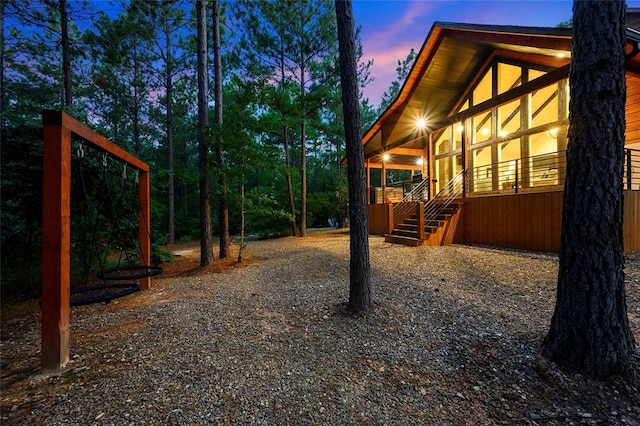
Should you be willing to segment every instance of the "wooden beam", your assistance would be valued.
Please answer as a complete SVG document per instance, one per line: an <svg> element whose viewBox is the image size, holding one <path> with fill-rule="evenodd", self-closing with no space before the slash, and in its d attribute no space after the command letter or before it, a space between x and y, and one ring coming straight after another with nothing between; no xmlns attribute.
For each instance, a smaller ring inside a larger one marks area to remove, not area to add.
<svg viewBox="0 0 640 426"><path fill-rule="evenodd" d="M42 370L54 370L64 367L69 361L70 290L70 203L71 131L59 125L46 124L44 128L43 167L43 178L42 272L41 361Z"/></svg>
<svg viewBox="0 0 640 426"><path fill-rule="evenodd" d="M119 160L138 170L139 192L139 240L141 261L145 266L150 264L150 187L149 166L143 162L63 112L44 110L43 115L43 207L42 244L42 303L41 336L41 363L43 370L55 370L63 367L69 362L70 295L70 264L71 156L71 141L72 137L82 140L86 144ZM150 286L150 278L144 278L140 280L140 288L146 291Z"/></svg>
<svg viewBox="0 0 640 426"><path fill-rule="evenodd" d="M149 166L137 158L99 134L69 115L61 111L47 110L43 110L43 125L48 125L61 126L69 130L77 138L96 149L109 155L139 170L149 172Z"/></svg>

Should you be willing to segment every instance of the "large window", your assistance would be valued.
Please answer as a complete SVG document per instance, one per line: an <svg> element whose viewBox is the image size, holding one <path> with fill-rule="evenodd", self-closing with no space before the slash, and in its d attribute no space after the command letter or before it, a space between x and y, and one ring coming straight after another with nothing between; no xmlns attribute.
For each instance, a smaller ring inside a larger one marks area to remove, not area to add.
<svg viewBox="0 0 640 426"><path fill-rule="evenodd" d="M469 171L469 191L474 192L499 191L511 191L515 188L522 189L557 182L558 167L555 162L557 152L566 149L566 127L568 116L568 88L567 79L540 88L525 95L517 97L506 103L478 113L462 122L444 128L434 142L434 178L438 180L436 189L441 188L464 167L462 149L466 146ZM531 68L524 65L495 62L485 72L456 112L467 110L499 95L506 94L525 83L534 82L549 70Z"/></svg>

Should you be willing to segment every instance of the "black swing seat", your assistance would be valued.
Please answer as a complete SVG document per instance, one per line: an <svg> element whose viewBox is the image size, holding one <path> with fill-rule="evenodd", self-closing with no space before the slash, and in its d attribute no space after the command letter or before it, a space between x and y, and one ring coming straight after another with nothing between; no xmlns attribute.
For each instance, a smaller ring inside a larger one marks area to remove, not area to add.
<svg viewBox="0 0 640 426"><path fill-rule="evenodd" d="M149 265L130 265L128 266L121 266L104 270L97 273L97 278L107 281L112 281L133 280L155 276L161 274L163 271L161 267Z"/></svg>
<svg viewBox="0 0 640 426"><path fill-rule="evenodd" d="M140 290L140 285L135 282L128 282L126 283L106 283L101 285L72 289L70 293L70 306L80 306L109 301L117 298L126 296Z"/></svg>

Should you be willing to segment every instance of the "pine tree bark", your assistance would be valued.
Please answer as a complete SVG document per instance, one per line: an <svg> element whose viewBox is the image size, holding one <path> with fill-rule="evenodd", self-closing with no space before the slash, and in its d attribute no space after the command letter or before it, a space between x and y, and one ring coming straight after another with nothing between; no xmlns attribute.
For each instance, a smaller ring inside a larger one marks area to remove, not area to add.
<svg viewBox="0 0 640 426"><path fill-rule="evenodd" d="M166 71L165 79L166 99L166 118L165 122L166 126L167 151L168 186L167 195L168 217L168 244L175 244L175 188L174 165L173 117L173 111L172 107L173 97L173 64L171 40L171 29L167 9L168 7L167 0L164 0L163 10L165 11L164 22L165 49Z"/></svg>
<svg viewBox="0 0 640 426"><path fill-rule="evenodd" d="M69 41L68 24L67 4L66 0L59 0L59 6L61 29L62 64L63 74L64 96L64 107L72 107L72 86L71 65Z"/></svg>
<svg viewBox="0 0 640 426"><path fill-rule="evenodd" d="M560 256L556 305L549 332L542 345L542 355L564 366L593 376L604 377L621 372L637 349L628 322L625 296L623 239L622 235L623 207L623 158L624 154L626 86L625 75L625 3L619 0L602 2L575 0L573 8L573 27L572 62L569 78L571 96L567 156L567 172L564 197Z"/></svg>
<svg viewBox="0 0 640 426"><path fill-rule="evenodd" d="M366 310L372 305L372 299L370 280L370 267L368 237L368 224L366 200L366 183L364 165L364 156L361 133L361 118L360 118L357 68L353 18L351 1L335 0L335 7L337 19L341 84L348 167L347 172L349 191L350 247L350 287L348 307L351 312L356 313Z"/></svg>
<svg viewBox="0 0 640 426"><path fill-rule="evenodd" d="M198 91L198 131L199 167L200 213L200 235L201 257L200 266L208 266L213 260L212 235L212 228L210 198L209 157L209 148L207 138L208 117L207 113L208 105L207 60L207 36L205 0L196 0L197 20L197 69Z"/></svg>
<svg viewBox="0 0 640 426"><path fill-rule="evenodd" d="M213 14L213 40L214 62L214 95L215 111L214 111L216 131L216 161L218 169L218 184L220 189L219 208L219 258L224 259L229 257L230 240L229 233L228 195L227 190L222 131L223 121L223 98L222 75L221 47L220 34L220 4L219 0L213 0L212 4Z"/></svg>

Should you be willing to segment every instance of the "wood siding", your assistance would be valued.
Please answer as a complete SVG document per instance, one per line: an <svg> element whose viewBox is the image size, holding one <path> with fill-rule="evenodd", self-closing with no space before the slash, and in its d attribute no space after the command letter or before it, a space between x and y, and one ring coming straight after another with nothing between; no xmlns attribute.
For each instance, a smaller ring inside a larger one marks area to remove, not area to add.
<svg viewBox="0 0 640 426"><path fill-rule="evenodd" d="M625 145L640 143L640 79L632 74L627 73L627 97L625 109L626 109L626 136Z"/></svg>
<svg viewBox="0 0 640 426"><path fill-rule="evenodd" d="M561 228L563 191L554 192L466 198L463 212L464 242L470 244L483 244L543 252L558 252L560 248L560 234ZM640 251L640 191L625 191L624 227L623 228L625 252Z"/></svg>
<svg viewBox="0 0 640 426"><path fill-rule="evenodd" d="M391 232L393 221L392 212L393 206L390 204L370 204L367 206L368 210L368 214L369 234L374 235L384 235Z"/></svg>

